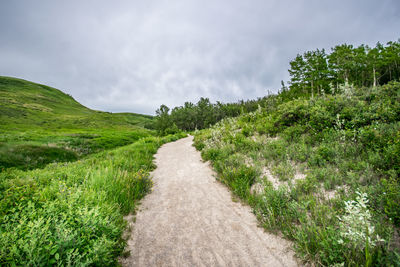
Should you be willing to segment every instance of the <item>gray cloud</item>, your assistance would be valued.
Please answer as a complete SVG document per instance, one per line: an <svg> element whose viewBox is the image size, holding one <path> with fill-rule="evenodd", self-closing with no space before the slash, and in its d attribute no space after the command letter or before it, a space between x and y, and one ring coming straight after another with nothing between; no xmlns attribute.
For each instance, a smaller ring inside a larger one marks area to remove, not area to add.
<svg viewBox="0 0 400 267"><path fill-rule="evenodd" d="M280 81L288 79L289 62L298 53L317 48L324 48L328 50L336 44L345 43L374 45L378 41L385 42L399 39L400 19L400 5L397 0L371 1L362 0L350 1L303 0L299 1L267 1L259 0L247 1L231 0L197 1L192 0L106 1L40 1L17 0L0 2L0 75L14 76L54 86L72 95L83 104L91 108L110 111L127 111L151 114L162 104L170 106L182 105L186 101L196 102L201 96L225 102L264 96L268 90L275 92L280 88Z"/></svg>

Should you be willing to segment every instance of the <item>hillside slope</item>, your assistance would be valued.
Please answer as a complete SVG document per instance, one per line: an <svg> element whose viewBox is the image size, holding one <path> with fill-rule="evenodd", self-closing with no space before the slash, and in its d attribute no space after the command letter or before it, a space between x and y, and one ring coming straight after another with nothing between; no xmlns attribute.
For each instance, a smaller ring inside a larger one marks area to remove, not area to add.
<svg viewBox="0 0 400 267"><path fill-rule="evenodd" d="M152 116L130 113L118 113L114 114L106 112L97 111L89 109L76 101L70 96L57 89L43 85L15 78L0 76L0 117L2 121L2 128L12 125L16 125L21 128L38 126L55 127L61 127L65 128L72 127L81 127L85 128L94 127L111 127L143 126L151 120Z"/></svg>
<svg viewBox="0 0 400 267"><path fill-rule="evenodd" d="M218 179L231 188L233 192L252 206L263 226L270 231L279 231L294 242L298 255L318 265L327 266L396 266L400 265L400 244L399 240L400 210L400 82L392 82L385 86L358 89L350 86L334 95L324 95L309 99L300 98L284 102L276 101L280 96L271 97L267 106L255 112L224 120L209 129L195 133L195 145L202 153L203 158L211 161L214 168L218 173Z"/></svg>
<svg viewBox="0 0 400 267"><path fill-rule="evenodd" d="M30 169L40 167L55 161L69 161L77 159L88 154L132 143L142 137L152 135L152 131L144 128L152 125L152 116L129 113L111 113L92 110L80 104L70 96L57 89L20 79L0 76L0 170L4 168L15 167L23 169Z"/></svg>

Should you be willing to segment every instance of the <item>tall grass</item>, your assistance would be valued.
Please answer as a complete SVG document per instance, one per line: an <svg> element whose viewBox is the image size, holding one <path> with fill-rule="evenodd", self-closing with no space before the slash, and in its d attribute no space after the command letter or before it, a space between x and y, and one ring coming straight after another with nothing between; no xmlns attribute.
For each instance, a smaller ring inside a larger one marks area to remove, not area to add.
<svg viewBox="0 0 400 267"><path fill-rule="evenodd" d="M54 265L65 266L111 266L117 264L117 258L123 250L125 245L122 235L126 225L123 219L123 215L133 212L138 201L151 189L152 183L148 173L155 167L152 162L154 154L161 144L178 139L184 135L176 135L162 138L150 137L142 139L131 145L93 155L82 160L71 163L59 163L51 164L44 168L30 171L12 170L6 170L0 174L0 266L47 266Z"/></svg>
<svg viewBox="0 0 400 267"><path fill-rule="evenodd" d="M100 128L96 129L34 129L28 130L20 129L17 131L6 130L0 134L0 170L13 167L23 170L28 170L38 168L42 168L50 163L57 162L68 162L83 158L91 154L130 144L144 137L154 136L153 132L148 130L139 128L135 129L124 128L117 131L113 129Z"/></svg>

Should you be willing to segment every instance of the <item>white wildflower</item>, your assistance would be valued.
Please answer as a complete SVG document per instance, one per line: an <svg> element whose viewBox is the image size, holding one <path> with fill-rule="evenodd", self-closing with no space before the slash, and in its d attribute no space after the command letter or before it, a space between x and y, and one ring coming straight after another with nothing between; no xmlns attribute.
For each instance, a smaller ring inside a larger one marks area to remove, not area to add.
<svg viewBox="0 0 400 267"><path fill-rule="evenodd" d="M371 219L371 214L368 208L368 197L366 193L357 192L358 195L355 200L346 201L345 206L346 214L341 217L339 217L340 223L341 234L342 240L338 240L340 244L346 244L363 250L368 242L369 247L374 247L379 242L384 241L375 232L375 228L372 224Z"/></svg>

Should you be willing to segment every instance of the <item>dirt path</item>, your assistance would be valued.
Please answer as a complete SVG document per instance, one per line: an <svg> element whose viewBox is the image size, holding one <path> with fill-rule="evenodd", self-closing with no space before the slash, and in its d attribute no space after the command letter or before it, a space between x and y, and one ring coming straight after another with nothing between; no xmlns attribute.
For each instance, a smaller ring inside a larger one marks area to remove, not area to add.
<svg viewBox="0 0 400 267"><path fill-rule="evenodd" d="M289 248L289 242L273 235L264 232L261 228L257 227L257 222L249 207L233 202L230 191L215 179L213 172L207 163L202 162L200 155L192 145L192 136L165 145L160 148L156 156L157 169L153 173L154 191L146 196L137 215L128 245L131 252L131 256L120 261L123 266L288 266L297 266L293 253Z"/></svg>

